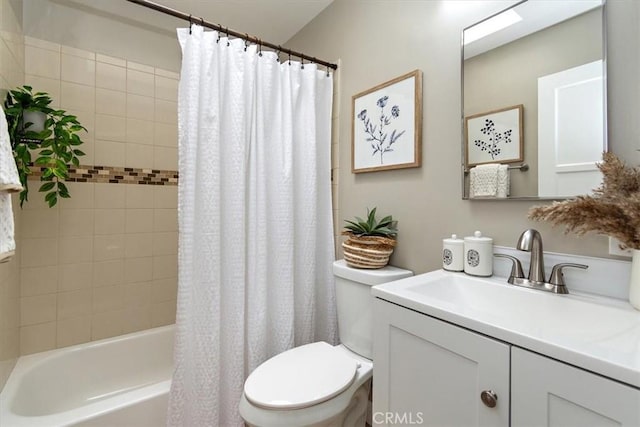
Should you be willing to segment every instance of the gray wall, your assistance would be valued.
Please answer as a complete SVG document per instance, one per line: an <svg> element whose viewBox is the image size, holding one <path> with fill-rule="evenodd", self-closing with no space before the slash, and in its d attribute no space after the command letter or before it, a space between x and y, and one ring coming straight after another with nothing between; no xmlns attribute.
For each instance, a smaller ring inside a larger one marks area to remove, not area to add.
<svg viewBox="0 0 640 427"><path fill-rule="evenodd" d="M399 219L399 242L391 263L420 273L441 267L441 239L451 234L469 235L478 229L495 239L495 244L513 247L521 231L533 226L543 233L546 250L596 256L607 256L608 241L606 237L563 235L560 229L527 220L527 210L536 203L521 201L461 201L461 179L460 174L461 140L460 35L463 28L508 6L512 1L384 1L336 0L291 40L288 46L325 59L341 60L339 105L340 125L337 134L340 142L338 183L340 216L338 226L347 218L364 213L367 207L377 206L381 214L392 214ZM351 96L416 68L424 71L423 98L423 160L421 168L353 175L350 170ZM637 26L640 3L633 0L616 0L608 2L609 72L609 119L611 148L624 154L633 152L638 145L638 34Z"/></svg>

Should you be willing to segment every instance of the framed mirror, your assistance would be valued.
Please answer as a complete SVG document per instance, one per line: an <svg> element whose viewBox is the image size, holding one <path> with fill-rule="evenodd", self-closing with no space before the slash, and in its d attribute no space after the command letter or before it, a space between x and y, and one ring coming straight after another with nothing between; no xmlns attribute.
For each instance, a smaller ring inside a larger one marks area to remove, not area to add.
<svg viewBox="0 0 640 427"><path fill-rule="evenodd" d="M463 130L462 147L463 199L521 200L526 199L561 199L590 192L601 183L601 175L596 165L606 150L606 49L604 19L605 0L525 0L462 31L462 103Z"/></svg>

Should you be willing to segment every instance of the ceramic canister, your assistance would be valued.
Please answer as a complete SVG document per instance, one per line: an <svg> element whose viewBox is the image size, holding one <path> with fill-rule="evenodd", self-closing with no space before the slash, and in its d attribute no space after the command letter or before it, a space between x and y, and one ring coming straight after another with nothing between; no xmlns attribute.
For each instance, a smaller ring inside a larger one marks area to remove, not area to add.
<svg viewBox="0 0 640 427"><path fill-rule="evenodd" d="M458 239L456 234L454 234L449 238L443 239L443 251L442 253L443 269L450 271L464 271L464 242L462 239Z"/></svg>
<svg viewBox="0 0 640 427"><path fill-rule="evenodd" d="M469 236L464 238L464 272L471 275L478 276L483 276L487 277L492 275L493 259L493 239L491 238L482 236L481 231L475 231L474 236Z"/></svg>

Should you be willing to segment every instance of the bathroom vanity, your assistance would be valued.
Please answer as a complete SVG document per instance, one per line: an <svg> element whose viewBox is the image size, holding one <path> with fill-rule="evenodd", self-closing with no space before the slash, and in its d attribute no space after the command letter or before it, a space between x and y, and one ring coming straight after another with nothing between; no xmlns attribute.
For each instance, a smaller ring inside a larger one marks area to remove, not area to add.
<svg viewBox="0 0 640 427"><path fill-rule="evenodd" d="M640 313L624 301L585 294L558 295L509 285L504 278L477 278L440 270L375 287L371 290L376 298L374 308L374 416L374 423L379 423L386 416L396 420L422 420L422 425L473 426L579 426L640 426Z"/></svg>

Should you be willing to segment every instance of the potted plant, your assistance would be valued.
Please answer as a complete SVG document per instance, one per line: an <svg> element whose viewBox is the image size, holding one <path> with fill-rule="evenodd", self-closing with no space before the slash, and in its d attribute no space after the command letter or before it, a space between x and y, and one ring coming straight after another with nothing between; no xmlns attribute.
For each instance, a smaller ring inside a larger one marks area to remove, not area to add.
<svg viewBox="0 0 640 427"><path fill-rule="evenodd" d="M582 235L588 232L594 232L614 237L620 241L622 248L632 249L632 258L629 297L630 304L640 311L640 168L628 166L611 152L603 154L603 162L597 165L603 176L602 184L589 195L578 196L572 199L543 206L538 206L531 209L529 213L529 219L541 221L548 221L555 225L564 225L566 233L571 232Z"/></svg>
<svg viewBox="0 0 640 427"><path fill-rule="evenodd" d="M342 244L345 262L350 266L355 268L372 269L382 268L388 264L389 258L393 251L396 245L397 227L397 221L394 221L391 215L386 216L378 222L376 219L376 208L367 211L367 216L366 220L356 216L354 221L348 220L344 220L347 224L342 234L348 237Z"/></svg>
<svg viewBox="0 0 640 427"><path fill-rule="evenodd" d="M64 110L50 108L51 100L49 95L43 92L33 93L31 86L25 86L9 91L5 103L5 112L12 149L23 190L20 194L20 206L28 199L28 178L32 173L31 167L43 168L40 178L43 182L38 191L46 193L45 200L51 208L55 206L59 197L70 198L68 187L62 182L68 178L68 169L71 164L79 166L79 157L86 154L77 147L83 143L77 132L86 131L75 116L67 114ZM39 128L35 123L38 117L42 123Z"/></svg>

